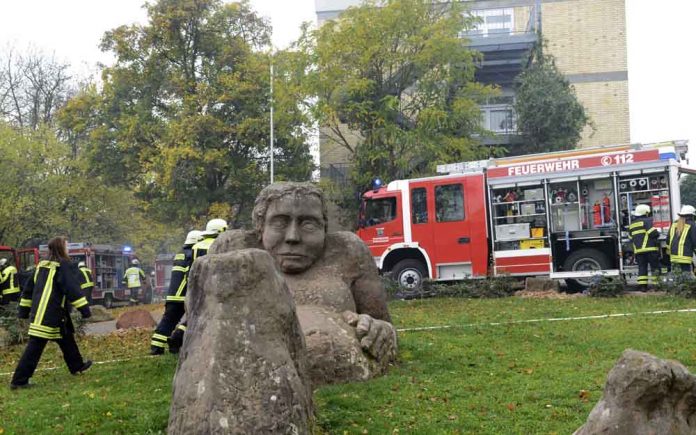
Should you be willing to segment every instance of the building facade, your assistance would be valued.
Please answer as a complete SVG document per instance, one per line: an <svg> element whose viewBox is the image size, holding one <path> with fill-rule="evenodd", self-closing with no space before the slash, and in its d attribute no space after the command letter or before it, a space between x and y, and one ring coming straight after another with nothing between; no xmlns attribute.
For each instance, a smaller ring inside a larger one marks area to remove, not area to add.
<svg viewBox="0 0 696 435"><path fill-rule="evenodd" d="M513 84L516 76L522 71L530 50L538 43L536 34L539 29L547 43L546 52L555 56L558 67L574 87L578 98L585 108L595 128L585 127L579 147L587 147L630 142L629 131L628 81L625 0L465 0L472 14L480 17L480 25L462 36L468 39L471 47L483 53L483 60L477 71L477 81L501 86L501 96L481 107L483 127L495 133L495 138L485 140L491 144L500 144L512 147L521 140L516 133L515 116L512 107L515 96ZM339 181L345 175L349 157L345 150L320 137L320 162L323 176ZM318 24L338 17L343 10L360 4L362 0L314 0Z"/></svg>

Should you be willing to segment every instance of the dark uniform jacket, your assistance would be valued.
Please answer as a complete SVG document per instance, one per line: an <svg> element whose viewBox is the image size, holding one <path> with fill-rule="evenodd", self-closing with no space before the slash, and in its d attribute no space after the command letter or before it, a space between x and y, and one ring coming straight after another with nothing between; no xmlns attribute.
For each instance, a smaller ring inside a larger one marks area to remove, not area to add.
<svg viewBox="0 0 696 435"><path fill-rule="evenodd" d="M9 265L0 272L0 300L4 303L11 301L15 301L19 299L20 291L17 269L14 265Z"/></svg>
<svg viewBox="0 0 696 435"><path fill-rule="evenodd" d="M634 220L633 222L629 227L629 233L634 246L634 253L638 254L658 251L658 243L659 233L657 229L653 227L653 220L649 217L641 217Z"/></svg>
<svg viewBox="0 0 696 435"><path fill-rule="evenodd" d="M671 226L669 233L669 245L670 261L673 263L688 264L692 264L692 255L696 246L696 231L694 228L694 221L691 219L687 219L683 230L680 234L676 234L677 222L674 222Z"/></svg>
<svg viewBox="0 0 696 435"><path fill-rule="evenodd" d="M80 287L85 293L90 287L94 287L94 284L92 276L92 272L90 268L86 267L80 267L78 276L79 276Z"/></svg>
<svg viewBox="0 0 696 435"><path fill-rule="evenodd" d="M60 339L66 334L75 332L69 316L70 305L80 310L83 317L90 317L90 312L87 300L81 293L76 268L68 261L54 261L44 260L39 262L33 276L29 281L23 291L19 307L19 318L30 318L29 335L31 336L48 339Z"/></svg>
<svg viewBox="0 0 696 435"><path fill-rule="evenodd" d="M166 302L184 303L187 289L188 275L193 259L193 254L191 246L184 246L183 251L177 254L174 259L170 280L170 284L166 298Z"/></svg>

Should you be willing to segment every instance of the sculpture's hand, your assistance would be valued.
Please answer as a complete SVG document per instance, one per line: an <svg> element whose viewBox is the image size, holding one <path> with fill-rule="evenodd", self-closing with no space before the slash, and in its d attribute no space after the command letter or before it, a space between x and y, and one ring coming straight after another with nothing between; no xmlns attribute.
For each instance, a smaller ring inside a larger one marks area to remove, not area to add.
<svg viewBox="0 0 696 435"><path fill-rule="evenodd" d="M351 312L344 312L343 316L347 323L356 327L357 336L363 349L368 352L375 358L380 361L385 359L394 360L397 352L397 342L396 331L391 323L373 318L365 314L358 315Z"/></svg>

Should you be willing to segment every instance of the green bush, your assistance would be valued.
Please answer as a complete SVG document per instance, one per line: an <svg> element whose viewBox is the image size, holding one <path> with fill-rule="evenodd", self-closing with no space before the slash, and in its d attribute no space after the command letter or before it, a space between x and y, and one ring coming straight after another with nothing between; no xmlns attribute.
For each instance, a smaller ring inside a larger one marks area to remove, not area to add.
<svg viewBox="0 0 696 435"><path fill-rule="evenodd" d="M28 321L17 318L17 303L11 303L6 305L0 305L0 327L9 333L10 340L10 344L15 344L24 342L27 338Z"/></svg>
<svg viewBox="0 0 696 435"><path fill-rule="evenodd" d="M696 280L692 274L688 273L683 273L679 272L674 272L667 275L665 281L659 286L669 293L679 296L689 298L696 298Z"/></svg>
<svg viewBox="0 0 696 435"><path fill-rule="evenodd" d="M11 303L6 305L0 305L0 327L9 333L10 340L10 344L17 344L25 342L29 336L27 334L29 321L26 319L19 319L17 316L17 303ZM76 335L84 335L87 322L82 318L78 312L73 311L71 315Z"/></svg>
<svg viewBox="0 0 696 435"><path fill-rule="evenodd" d="M623 280L618 277L601 277L601 279L597 279L588 289L589 295L592 297L617 297L623 294L625 289Z"/></svg>
<svg viewBox="0 0 696 435"><path fill-rule="evenodd" d="M467 298L499 298L512 296L518 288L514 279L506 276L488 277L484 279L471 279L449 284L439 284L442 288L441 293L448 296L453 296Z"/></svg>

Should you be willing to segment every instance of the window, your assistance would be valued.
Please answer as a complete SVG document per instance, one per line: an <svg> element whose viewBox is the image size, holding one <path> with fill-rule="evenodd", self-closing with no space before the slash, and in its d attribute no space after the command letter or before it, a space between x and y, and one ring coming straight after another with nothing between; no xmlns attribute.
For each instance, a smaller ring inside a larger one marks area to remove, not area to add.
<svg viewBox="0 0 696 435"><path fill-rule="evenodd" d="M464 204L463 189L461 184L450 184L448 185L444 185L436 186L435 191L436 222L448 222L464 220Z"/></svg>
<svg viewBox="0 0 696 435"><path fill-rule="evenodd" d="M475 10L471 11L471 15L479 18L479 22L474 25L476 26L465 34L471 36L485 36L505 34L509 34L513 33L514 27L513 8L498 8L496 9Z"/></svg>
<svg viewBox="0 0 696 435"><path fill-rule="evenodd" d="M389 197L387 198L371 199L366 201L365 214L365 225L369 227L391 221L396 218L396 197Z"/></svg>
<svg viewBox="0 0 696 435"><path fill-rule="evenodd" d="M411 203L412 223L415 224L427 223L428 221L427 199L426 188L416 188L411 190Z"/></svg>

